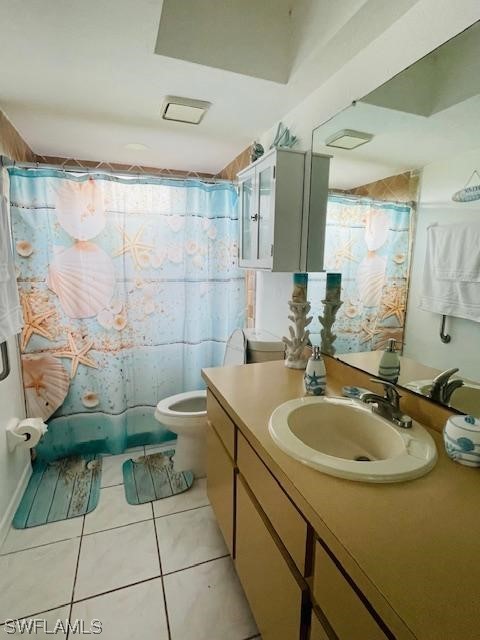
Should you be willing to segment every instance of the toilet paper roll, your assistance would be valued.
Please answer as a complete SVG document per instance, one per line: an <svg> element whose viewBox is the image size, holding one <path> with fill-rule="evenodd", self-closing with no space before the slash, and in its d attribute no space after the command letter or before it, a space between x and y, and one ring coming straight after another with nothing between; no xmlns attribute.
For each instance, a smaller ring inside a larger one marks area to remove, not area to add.
<svg viewBox="0 0 480 640"><path fill-rule="evenodd" d="M48 428L41 418L30 418L18 422L9 428L13 435L17 436L17 446L20 446L24 448L31 448L35 447L46 432Z"/></svg>

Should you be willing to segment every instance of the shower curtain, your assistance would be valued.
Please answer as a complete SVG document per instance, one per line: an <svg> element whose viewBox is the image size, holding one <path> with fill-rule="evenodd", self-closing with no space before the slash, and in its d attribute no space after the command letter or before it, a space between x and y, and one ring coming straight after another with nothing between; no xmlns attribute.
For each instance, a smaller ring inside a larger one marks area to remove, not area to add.
<svg viewBox="0 0 480 640"><path fill-rule="evenodd" d="M330 195L328 201L325 251L325 271L342 273L342 296L343 304L338 313L335 325L336 340L335 345L337 353L357 352L384 349L389 338L395 338L401 345L403 341L408 283L412 219L412 210L410 204L378 201L356 197ZM309 283L309 296L311 300L322 300L325 292L325 274L312 274ZM311 332L320 332L320 327L316 318Z"/></svg>
<svg viewBox="0 0 480 640"><path fill-rule="evenodd" d="M237 192L231 183L206 184L198 181L149 178L124 178L101 174L73 174L57 170L12 168L10 172L10 202L19 290L25 323L20 339L27 414L49 420L49 430L38 451L45 458L90 451L120 452L130 445L165 441L173 436L152 417L157 401L173 394L202 387L201 368L221 364L226 340L233 329L244 325L244 277L237 265L238 221L236 211Z"/></svg>

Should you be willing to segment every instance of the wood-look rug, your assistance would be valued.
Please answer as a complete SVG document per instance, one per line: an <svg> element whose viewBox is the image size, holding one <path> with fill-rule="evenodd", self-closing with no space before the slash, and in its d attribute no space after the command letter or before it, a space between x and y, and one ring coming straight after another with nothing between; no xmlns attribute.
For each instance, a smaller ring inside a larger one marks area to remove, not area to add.
<svg viewBox="0 0 480 640"><path fill-rule="evenodd" d="M14 528L23 529L84 515L95 509L98 503L100 494L102 459L100 455L91 454L64 458L52 462L48 462L36 460L33 464L33 471L19 506L15 514L12 524Z"/></svg>
<svg viewBox="0 0 480 640"><path fill-rule="evenodd" d="M123 475L126 499L128 503L134 505L141 504L178 494L190 489L194 481L194 476L191 471L179 472L174 472L172 458L175 452L173 449L164 452L156 453L128 460L123 465Z"/></svg>

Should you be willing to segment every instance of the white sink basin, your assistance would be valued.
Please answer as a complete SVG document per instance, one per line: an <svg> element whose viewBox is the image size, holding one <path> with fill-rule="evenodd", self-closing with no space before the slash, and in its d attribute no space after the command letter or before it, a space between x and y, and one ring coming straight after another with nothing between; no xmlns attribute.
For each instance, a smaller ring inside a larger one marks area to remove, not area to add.
<svg viewBox="0 0 480 640"><path fill-rule="evenodd" d="M275 409L269 420L269 431L274 441L284 452L306 464L327 474L351 480L381 483L398 482L419 477L427 473L435 465L437 453L434 441L427 431L415 422L411 430L397 427L372 411L372 407L353 399L318 397L305 397L286 402Z"/></svg>

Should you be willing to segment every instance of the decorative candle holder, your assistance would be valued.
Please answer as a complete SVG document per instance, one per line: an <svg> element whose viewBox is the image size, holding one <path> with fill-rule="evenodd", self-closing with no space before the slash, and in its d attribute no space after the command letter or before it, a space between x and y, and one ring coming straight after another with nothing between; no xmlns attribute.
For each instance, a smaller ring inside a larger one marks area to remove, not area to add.
<svg viewBox="0 0 480 640"><path fill-rule="evenodd" d="M282 339L286 346L286 353L285 366L290 368L299 369L305 369L307 364L307 359L304 355L304 350L308 343L310 332L306 327L311 323L313 316L307 317L311 307L310 302L295 302L291 300L288 302L291 313L287 318L295 325L289 327L290 338L284 337Z"/></svg>
<svg viewBox="0 0 480 640"><path fill-rule="evenodd" d="M320 322L323 328L321 331L321 352L328 355L334 355L336 350L333 344L337 336L332 331L332 327L335 321L337 313L343 303L341 300L336 300L326 299L321 301L324 306L324 316L318 316Z"/></svg>

